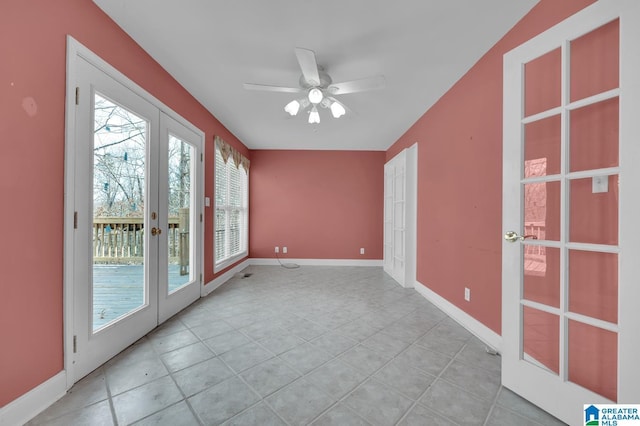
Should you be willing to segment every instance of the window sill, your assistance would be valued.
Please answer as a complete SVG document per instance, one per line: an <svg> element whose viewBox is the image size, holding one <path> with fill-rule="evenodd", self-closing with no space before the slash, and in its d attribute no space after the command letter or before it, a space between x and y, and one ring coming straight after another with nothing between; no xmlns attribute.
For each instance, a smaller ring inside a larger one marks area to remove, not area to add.
<svg viewBox="0 0 640 426"><path fill-rule="evenodd" d="M232 257L231 257L218 262L214 264L214 273L218 273L226 268L243 259L247 257L248 255L248 251L244 251Z"/></svg>

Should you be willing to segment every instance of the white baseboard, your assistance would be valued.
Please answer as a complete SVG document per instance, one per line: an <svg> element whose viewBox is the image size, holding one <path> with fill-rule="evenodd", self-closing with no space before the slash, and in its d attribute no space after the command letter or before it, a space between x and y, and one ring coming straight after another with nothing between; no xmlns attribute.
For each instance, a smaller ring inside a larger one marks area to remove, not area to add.
<svg viewBox="0 0 640 426"><path fill-rule="evenodd" d="M370 260L348 259L302 259L280 258L280 262L284 264L291 263L308 266L355 266L376 267L380 267L384 264L382 260ZM280 264L277 258L251 258L250 261L251 265L261 265L276 266Z"/></svg>
<svg viewBox="0 0 640 426"><path fill-rule="evenodd" d="M236 265L206 284L201 291L201 297L206 296L222 285L236 274L244 269L250 265L250 259L245 259L245 260Z"/></svg>
<svg viewBox="0 0 640 426"><path fill-rule="evenodd" d="M22 425L30 420L43 411L66 394L66 371L64 370L54 376L30 391L22 395L0 409L0 426L9 426Z"/></svg>
<svg viewBox="0 0 640 426"><path fill-rule="evenodd" d="M473 334L491 348L500 353L501 347L502 340L501 336L444 298L428 288L417 280L414 289L428 300Z"/></svg>

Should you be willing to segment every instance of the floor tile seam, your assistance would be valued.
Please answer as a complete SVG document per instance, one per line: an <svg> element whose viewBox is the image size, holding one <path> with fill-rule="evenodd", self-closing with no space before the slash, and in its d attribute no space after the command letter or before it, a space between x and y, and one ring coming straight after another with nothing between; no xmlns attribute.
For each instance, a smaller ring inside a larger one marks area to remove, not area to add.
<svg viewBox="0 0 640 426"><path fill-rule="evenodd" d="M541 426L547 426L539 421L525 415L513 409L498 402L499 396L504 387L501 384L500 390L497 394L491 410L493 412L494 407L498 407L504 409L517 416ZM544 412L548 415L555 418L556 420L561 421L554 416L538 407L537 408ZM489 416L487 419L488 420Z"/></svg>
<svg viewBox="0 0 640 426"><path fill-rule="evenodd" d="M119 424L115 407L113 400L114 395L112 394L109 383L109 380L106 369L103 365L99 367L103 370L103 373L105 381L105 386L109 403L110 410L112 417L113 424L116 426L120 425ZM153 349L153 345L152 346Z"/></svg>
<svg viewBox="0 0 640 426"><path fill-rule="evenodd" d="M466 361L457 357L461 354L459 353L457 354L456 355L456 361L468 366L472 366L493 374L497 373L501 373L501 369L500 371L496 371L489 369L477 364L475 364L470 361ZM494 357L497 357L501 359L501 355L499 353L495 354L493 354L488 351L486 345L484 354ZM469 347L469 343L468 341L463 345L463 349Z"/></svg>
<svg viewBox="0 0 640 426"><path fill-rule="evenodd" d="M266 405L279 419L283 421L287 426L292 426L265 400L270 396L276 393L297 380L298 378L284 386L278 389L263 397L258 391L239 374L235 376L246 386L253 392L258 396L258 401L251 405L247 407L243 410L224 420L222 423L228 422L234 418L238 417L262 403Z"/></svg>
<svg viewBox="0 0 640 426"><path fill-rule="evenodd" d="M300 378L304 378L310 375L330 362L339 358L325 351L321 351L332 357L324 362L318 365L312 369L305 373L299 370L289 362L285 359L280 356L288 352L288 351L281 354L274 356L281 361L287 366L297 373L300 374ZM310 343L309 341L305 343Z"/></svg>
<svg viewBox="0 0 640 426"><path fill-rule="evenodd" d="M124 394L150 384L158 380L162 379L166 377L170 377L176 387L182 396L182 399L177 401L151 413L139 419L136 419L134 423L152 415L156 414L161 411L171 406L183 401L187 402L191 411L195 414L187 400L186 396L179 385L177 383L171 372L167 372L169 374L158 377L139 385L126 390L120 393L112 396L109 390L110 397L109 399L113 409L112 414L115 420L114 424L119 426L119 424L115 410L115 406L113 403L113 398L118 397ZM198 418L197 414L195 418Z"/></svg>
<svg viewBox="0 0 640 426"><path fill-rule="evenodd" d="M455 361L467 367L477 368L477 369L490 374L496 374L500 375L501 374L501 370L496 371L485 368L479 365L468 362L461 361L460 359L455 359ZM489 355L491 354L486 354Z"/></svg>
<svg viewBox="0 0 640 426"><path fill-rule="evenodd" d="M413 345L409 345L409 346L399 353L391 358L380 367L367 376L364 380L340 398L334 405L334 406L345 401L349 397L366 383L373 379L385 386L389 387L397 393L406 398L412 401L412 398L408 398L403 394L399 392L392 386L388 385L379 379L374 377L377 373L386 367L392 362L397 359L400 355L410 348ZM402 420L415 404L412 404L403 415L399 418L398 423ZM368 349L367 347L362 345L360 341L356 345L349 349L350 350L358 346L362 346ZM362 371L348 363L344 363L349 366L361 372ZM331 410L331 407L324 411L324 412ZM344 405L351 409L348 405ZM334 358L339 360L339 357ZM371 422L364 419L369 423ZM322 412L318 417L322 415ZM314 422L317 418L313 420Z"/></svg>
<svg viewBox="0 0 640 426"><path fill-rule="evenodd" d="M341 404L343 407L370 426L376 426L368 420L363 417L347 405L343 403L344 399L343 397L337 401L324 410L315 417L310 420L306 425L313 426L314 422L318 421L321 417L328 413L336 407ZM348 395L351 393L349 391Z"/></svg>
<svg viewBox="0 0 640 426"><path fill-rule="evenodd" d="M169 372L169 376L178 390L182 396L182 400L177 402L171 405L179 404L177 403L184 401L196 420L198 421L200 425L204 424L189 401L189 398L179 384L174 376L174 374L184 370L187 368L203 363L214 358L210 358L208 359L192 365L183 369L172 372L167 368ZM169 407L169 406L162 408L164 409Z"/></svg>
<svg viewBox="0 0 640 426"><path fill-rule="evenodd" d="M128 422L126 426L130 425L134 425L141 421L151 417L167 409L177 405L183 402L185 402L190 410L194 416L199 425L203 425L200 419L195 413L190 405L185 399L177 401L165 406L158 410L144 416L129 423ZM118 423L114 423L114 425L121 426L125 426L125 425L121 425Z"/></svg>
<svg viewBox="0 0 640 426"><path fill-rule="evenodd" d="M428 329L428 330L421 334L410 343L410 345L412 345L416 342L421 339L433 329L440 322L438 322ZM397 322L397 321L379 331L385 334L390 335L395 337L397 336L395 336L389 332L385 332L386 329Z"/></svg>
<svg viewBox="0 0 640 426"><path fill-rule="evenodd" d="M192 330L195 328L200 327L204 325L208 325L210 322L209 320L207 323L197 324L199 325L190 326L186 324L183 323L186 328L190 331L197 337L200 337ZM233 326L225 321L223 318L217 317L219 318L213 319L216 321L221 322L230 327L233 329ZM229 330L219 334L209 337L214 337L229 331Z"/></svg>
<svg viewBox="0 0 640 426"><path fill-rule="evenodd" d="M498 391L494 397L491 405L484 422L483 421L483 426L487 426L490 419L495 409L497 402L498 399L501 393L503 388L501 384L500 387Z"/></svg>
<svg viewBox="0 0 640 426"><path fill-rule="evenodd" d="M103 399L86 404L68 411L64 411L57 415L47 418L46 422L48 423L74 413L77 413L83 410L106 401L109 403L110 409L111 414L113 419L115 419L115 414L109 393L107 391L107 396ZM46 409L39 413L33 418L29 420L26 424L30 424L39 416L44 413ZM67 391L61 399L68 395L68 391ZM47 424L39 422L35 424Z"/></svg>
<svg viewBox="0 0 640 426"><path fill-rule="evenodd" d="M353 410L349 405L345 403L346 400L361 388L368 383L372 381L376 382L381 385L385 387L389 387L393 391L400 396L409 400L412 398L409 398L399 392L393 387L388 385L375 377L374 376L380 369L366 377L361 383L360 383L340 398L329 408L312 420L311 423L316 420L322 415L326 412L330 410L334 406L343 403L349 410L355 413L360 417L364 419L366 422L375 426L373 423L360 415ZM396 423L400 421L404 417L406 413L400 417Z"/></svg>
<svg viewBox="0 0 640 426"><path fill-rule="evenodd" d="M173 373L177 373L194 366L210 360L214 358L218 358L219 357L214 350L201 340L201 341L190 344L174 350L169 352L164 353L159 357L161 361L170 375ZM187 347L192 346L199 344L203 344L206 349L210 351L212 355L211 357L204 359L172 371L172 370L168 364L163 358L163 356L172 352L187 348Z"/></svg>
<svg viewBox="0 0 640 426"><path fill-rule="evenodd" d="M444 380L442 376L452 363L456 355L462 351L464 347L459 349L459 350L440 371L437 375L430 374L431 376L435 376L435 378L423 392L415 399L411 405L399 419L396 424L399 424L415 407L424 396L432 387L436 383L440 380ZM449 416L444 415L436 410L434 410L430 407L424 407L433 411L442 416L449 421L457 425L459 424L448 417ZM416 341L405 350L407 350L411 347L416 345ZM419 367L418 370L423 371ZM419 405L423 406L422 404Z"/></svg>

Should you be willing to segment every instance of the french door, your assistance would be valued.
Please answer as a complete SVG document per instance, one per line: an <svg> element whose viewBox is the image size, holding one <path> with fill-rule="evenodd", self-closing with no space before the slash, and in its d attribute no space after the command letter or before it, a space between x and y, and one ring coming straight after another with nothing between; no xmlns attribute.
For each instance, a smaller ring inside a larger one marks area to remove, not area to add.
<svg viewBox="0 0 640 426"><path fill-rule="evenodd" d="M417 143L402 151L386 163L384 167L384 246L383 262L384 270L402 286L406 288L413 288L416 281L417 221L417 159L418 147Z"/></svg>
<svg viewBox="0 0 640 426"><path fill-rule="evenodd" d="M73 246L73 382L78 380L199 297L201 289L201 250L202 220L200 203L202 188L202 135L164 113L157 106L83 58L76 57L76 86L75 131L73 162L66 165L73 177L74 219Z"/></svg>
<svg viewBox="0 0 640 426"><path fill-rule="evenodd" d="M384 179L385 183L384 192L384 270L390 275L401 285L405 286L405 251L406 229L405 225L406 207L406 151L405 149L384 165Z"/></svg>
<svg viewBox="0 0 640 426"><path fill-rule="evenodd" d="M504 240L503 246L502 369L503 384L569 424L584 424L583 404L636 403L640 400L640 365L637 361L640 345L639 275L640 233L640 153L638 115L640 111L640 56L636 46L640 36L640 6L633 0L601 0L504 56L503 214Z"/></svg>

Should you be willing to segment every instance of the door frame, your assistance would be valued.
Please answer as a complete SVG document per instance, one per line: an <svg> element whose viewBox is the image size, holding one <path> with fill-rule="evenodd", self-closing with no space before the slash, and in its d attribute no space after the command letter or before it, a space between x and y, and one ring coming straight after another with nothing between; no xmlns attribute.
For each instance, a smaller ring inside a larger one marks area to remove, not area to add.
<svg viewBox="0 0 640 426"><path fill-rule="evenodd" d="M71 388L76 381L73 356L74 352L74 326L75 322L74 305L75 284L74 279L74 211L76 203L74 189L77 138L75 133L76 129L76 96L75 89L78 76L78 67L77 62L79 58L88 62L136 94L152 104L161 112L198 134L201 139L202 152L201 161L204 157L205 147L205 133L170 108L71 36L67 36L65 107L65 149L63 243L63 346L64 368L66 375L66 389ZM204 242L203 223L199 223L198 261L200 266L196 272L199 278L200 296L206 295L202 278L204 270ZM203 217L204 183L204 161L195 177L198 183L195 195L197 212Z"/></svg>
<svg viewBox="0 0 640 426"><path fill-rule="evenodd" d="M640 39L640 5L634 0L600 0L504 55L503 154L503 233L511 229L521 233L522 200L520 196L521 140L517 141L516 135L521 135L522 110L523 64L535 58L540 46L558 46L581 35L585 27L595 28L620 17L620 101L619 154L620 196L619 213L618 374L618 403L638 403L631 400L640 380L640 368L635 358L640 350L640 340L637 302L640 298L640 287L632 284L640 272L637 260L640 255L640 245L635 237L640 234L640 204L634 195L640 188L640 144L633 143L640 131L640 121L636 117L640 109L640 54L633 42ZM550 392L557 380L535 373L535 380L524 380L511 374L515 365L532 371L539 368L520 360L519 330L521 326L520 303L514 303L514 293L522 291L514 283L521 283L520 279L514 279L514 270L522 271L522 257L514 262L513 251L521 252L521 244L516 246L503 240L502 271L502 340L503 385L523 395L535 404L565 421L577 424L582 416L582 404L609 402L603 397L592 392L593 400L584 401L574 392L567 392L566 398L569 402L565 405L556 392Z"/></svg>

